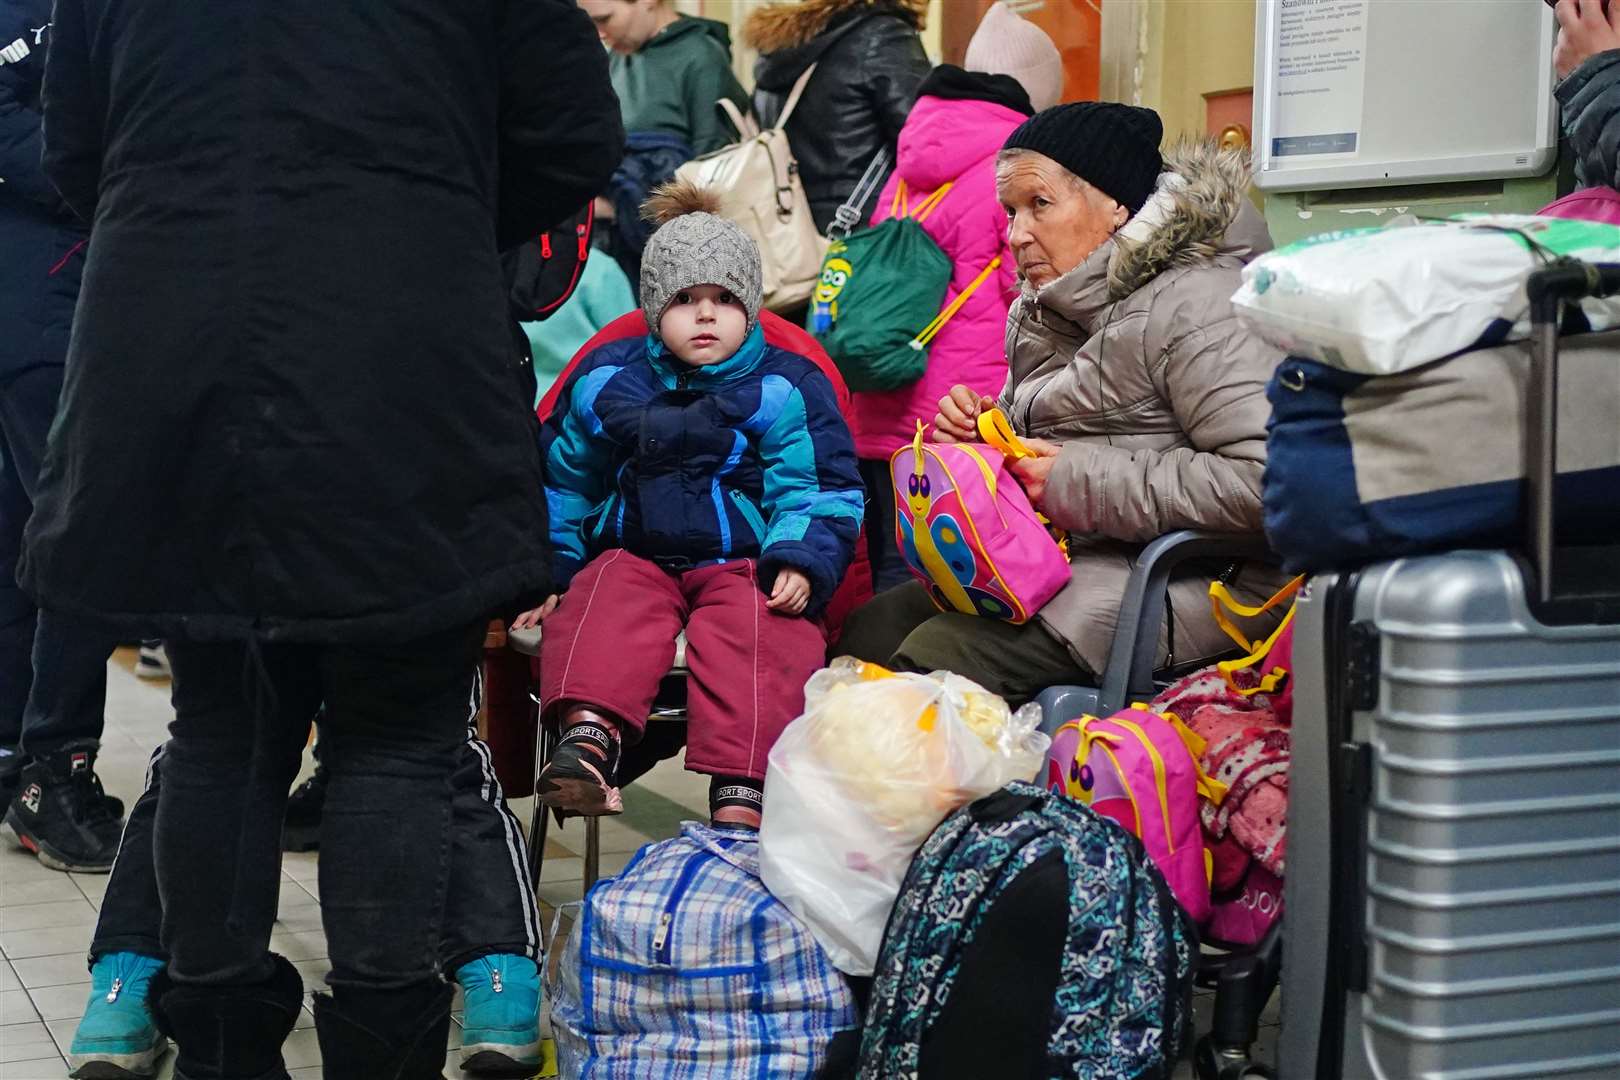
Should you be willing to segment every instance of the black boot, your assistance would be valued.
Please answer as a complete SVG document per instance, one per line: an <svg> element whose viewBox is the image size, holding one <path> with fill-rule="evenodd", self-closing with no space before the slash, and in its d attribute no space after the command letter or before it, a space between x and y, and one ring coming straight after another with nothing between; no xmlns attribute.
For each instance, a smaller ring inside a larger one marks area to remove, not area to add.
<svg viewBox="0 0 1620 1080"><path fill-rule="evenodd" d="M323 766L317 763L314 774L291 793L288 800L282 835L282 851L303 852L319 849L321 826L329 776Z"/></svg>
<svg viewBox="0 0 1620 1080"><path fill-rule="evenodd" d="M302 1005L303 985L299 973L282 956L271 954L274 971L269 979L260 983L217 986L173 983L164 968L151 981L148 1002L159 1029L176 1043L178 1052L174 1080L287 1080L288 1075L282 1058L282 1045L295 1026Z"/></svg>
<svg viewBox="0 0 1620 1080"><path fill-rule="evenodd" d="M331 995L317 993L314 997L314 1015L326 1080L440 1080L445 1066L453 989L449 983L435 980L396 990L369 990L338 986Z"/></svg>
<svg viewBox="0 0 1620 1080"><path fill-rule="evenodd" d="M94 740L79 740L33 761L22 770L19 788L4 818L24 848L36 853L43 864L52 869L77 872L109 872L116 855L123 826L121 802L106 795L94 769L99 744Z"/></svg>

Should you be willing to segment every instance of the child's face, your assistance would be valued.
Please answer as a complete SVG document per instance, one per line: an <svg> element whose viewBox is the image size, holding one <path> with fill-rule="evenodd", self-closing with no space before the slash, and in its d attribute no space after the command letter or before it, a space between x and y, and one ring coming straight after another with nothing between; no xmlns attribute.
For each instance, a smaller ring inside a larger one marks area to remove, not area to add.
<svg viewBox="0 0 1620 1080"><path fill-rule="evenodd" d="M678 292L659 321L658 333L666 348L685 363L696 366L712 365L730 358L741 346L747 333L748 317L742 303L727 290L715 285L700 285Z"/></svg>

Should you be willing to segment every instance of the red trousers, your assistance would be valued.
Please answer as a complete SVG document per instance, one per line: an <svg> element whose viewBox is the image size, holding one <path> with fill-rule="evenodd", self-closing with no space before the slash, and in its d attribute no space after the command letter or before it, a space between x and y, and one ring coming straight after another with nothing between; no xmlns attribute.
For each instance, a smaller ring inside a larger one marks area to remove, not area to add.
<svg viewBox="0 0 1620 1080"><path fill-rule="evenodd" d="M561 703L584 704L619 720L626 743L639 741L661 680L672 667L678 633L687 633L688 699L687 768L704 774L764 778L768 752L787 724L802 712L804 683L824 663L825 635L817 621L768 611L752 560L728 562L683 572L667 571L622 549L600 555L575 576L559 608L545 621L541 647L541 689L543 716L554 718Z"/></svg>

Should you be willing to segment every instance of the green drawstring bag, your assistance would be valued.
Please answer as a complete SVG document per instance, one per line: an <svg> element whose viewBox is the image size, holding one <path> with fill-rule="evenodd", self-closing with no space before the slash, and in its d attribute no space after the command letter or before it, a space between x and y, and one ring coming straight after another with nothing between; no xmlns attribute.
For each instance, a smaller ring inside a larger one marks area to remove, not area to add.
<svg viewBox="0 0 1620 1080"><path fill-rule="evenodd" d="M934 336L1001 263L998 257L942 311L952 276L952 263L920 225L948 194L953 184L946 183L914 206L909 205L905 181L898 183L890 217L876 226L855 232L850 231L887 165L887 151L880 151L828 232L831 242L808 310L807 329L819 339L852 391L891 391L918 381L926 369L928 346Z"/></svg>

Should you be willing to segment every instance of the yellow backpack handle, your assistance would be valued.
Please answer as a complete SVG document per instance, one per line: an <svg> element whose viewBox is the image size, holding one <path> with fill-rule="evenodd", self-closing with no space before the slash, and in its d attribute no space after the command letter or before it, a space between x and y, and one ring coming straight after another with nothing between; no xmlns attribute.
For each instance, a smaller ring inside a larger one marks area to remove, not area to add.
<svg viewBox="0 0 1620 1080"><path fill-rule="evenodd" d="M1037 457L1037 453L1023 444L1012 428L1009 420L1000 408L991 408L982 411L978 416L977 423L978 432L982 440L1008 457L1014 460Z"/></svg>

